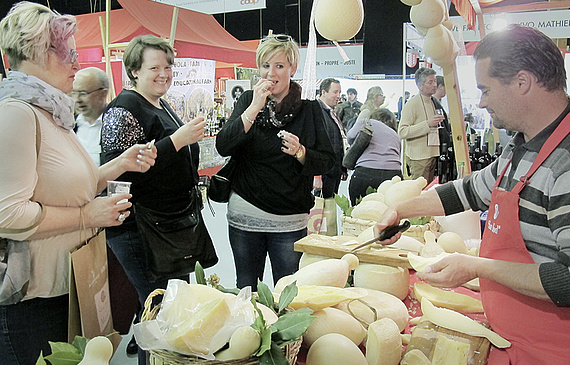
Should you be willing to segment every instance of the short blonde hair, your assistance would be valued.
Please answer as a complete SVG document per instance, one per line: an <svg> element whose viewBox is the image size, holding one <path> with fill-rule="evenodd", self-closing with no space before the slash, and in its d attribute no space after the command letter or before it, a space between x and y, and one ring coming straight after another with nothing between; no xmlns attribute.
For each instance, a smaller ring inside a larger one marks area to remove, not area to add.
<svg viewBox="0 0 570 365"><path fill-rule="evenodd" d="M292 66L297 66L300 57L299 46L290 36L282 34L277 34L275 35L271 34L261 40L256 52L256 63L258 68L260 68L263 62L271 58L276 54L281 52L285 53L287 59Z"/></svg>
<svg viewBox="0 0 570 365"><path fill-rule="evenodd" d="M77 31L75 17L68 15L61 15L40 4L24 1L14 5L6 16L0 23L0 46L8 56L8 60L12 69L18 69L22 61L28 60L38 64L46 64L48 51L52 50L64 61L69 61L71 57L67 43L68 39Z"/></svg>
<svg viewBox="0 0 570 365"><path fill-rule="evenodd" d="M174 64L175 51L174 50L167 41L159 37L152 35L142 35L134 38L130 41L125 51L123 58L123 62L125 66L126 72L133 86L137 87L137 78L133 75L133 71L138 71L142 67L144 51L147 49L152 49L161 50L166 53L166 57L167 61L170 65Z"/></svg>

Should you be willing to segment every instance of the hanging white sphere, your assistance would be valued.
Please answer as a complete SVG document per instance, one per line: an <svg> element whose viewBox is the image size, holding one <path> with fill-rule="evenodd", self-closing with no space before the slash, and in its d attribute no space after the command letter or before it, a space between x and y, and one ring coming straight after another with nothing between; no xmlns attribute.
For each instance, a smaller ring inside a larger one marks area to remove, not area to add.
<svg viewBox="0 0 570 365"><path fill-rule="evenodd" d="M457 53L454 46L454 40L453 35L450 30L441 24L437 26L429 29L425 38L424 49L426 56L431 57L433 62L443 67L452 64L455 60Z"/></svg>
<svg viewBox="0 0 570 365"><path fill-rule="evenodd" d="M363 23L364 11L362 0L314 0L317 1L315 12L315 26L318 32L325 38L332 41L340 41L347 40L355 36L359 31Z"/></svg>
<svg viewBox="0 0 570 365"><path fill-rule="evenodd" d="M422 0L399 0L404 4L410 6L412 6L420 4Z"/></svg>
<svg viewBox="0 0 570 365"><path fill-rule="evenodd" d="M420 27L427 28L431 28L442 23L444 21L446 12L445 11L445 6L441 0L424 0L418 5L412 6L410 10L410 19L413 24Z"/></svg>

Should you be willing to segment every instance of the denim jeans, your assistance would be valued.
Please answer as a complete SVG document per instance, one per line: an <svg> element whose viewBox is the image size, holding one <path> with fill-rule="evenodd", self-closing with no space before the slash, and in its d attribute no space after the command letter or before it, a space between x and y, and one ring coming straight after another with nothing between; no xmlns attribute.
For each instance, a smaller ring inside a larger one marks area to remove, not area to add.
<svg viewBox="0 0 570 365"><path fill-rule="evenodd" d="M0 306L0 363L4 365L35 365L41 350L44 356L52 353L48 341L57 342L67 342L69 295L63 295L52 298L37 298L23 301L13 305Z"/></svg>
<svg viewBox="0 0 570 365"><path fill-rule="evenodd" d="M123 267L128 278L135 288L137 292L141 308L144 309L144 303L151 292L159 288L166 289L168 280L151 281L145 253L139 232L137 231L136 223L131 221L124 224L119 228L106 228L107 243ZM139 365L146 365L146 353L139 348ZM185 275L180 277L174 277L171 279L180 279L189 282L189 275ZM152 305L158 305L162 297L155 297ZM140 320L141 311L137 315L136 323Z"/></svg>
<svg viewBox="0 0 570 365"><path fill-rule="evenodd" d="M272 270L273 280L275 284L281 277L292 274L298 270L299 262L302 252L294 252L294 242L306 236L307 232L306 228L298 231L278 233L256 232L245 231L229 226L229 239L233 254L236 271L237 280L236 284L238 288L242 288L246 286L251 286L253 291L257 291L257 279L262 280L265 266L266 256L269 254Z"/></svg>

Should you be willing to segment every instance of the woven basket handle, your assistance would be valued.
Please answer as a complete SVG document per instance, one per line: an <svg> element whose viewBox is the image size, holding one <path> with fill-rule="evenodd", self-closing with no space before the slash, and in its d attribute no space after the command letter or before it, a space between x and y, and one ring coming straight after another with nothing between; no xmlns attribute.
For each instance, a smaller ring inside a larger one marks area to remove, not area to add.
<svg viewBox="0 0 570 365"><path fill-rule="evenodd" d="M145 300L143 313L142 314L141 321L144 321L151 320L151 314L153 298L158 295L164 295L164 294L166 290L165 289L161 289L159 288L150 293L146 300Z"/></svg>

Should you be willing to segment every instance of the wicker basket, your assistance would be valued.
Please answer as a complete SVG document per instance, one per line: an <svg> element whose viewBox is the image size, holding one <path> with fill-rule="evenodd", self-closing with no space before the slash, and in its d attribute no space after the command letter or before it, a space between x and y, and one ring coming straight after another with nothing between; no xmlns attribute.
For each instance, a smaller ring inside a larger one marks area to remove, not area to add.
<svg viewBox="0 0 570 365"><path fill-rule="evenodd" d="M240 359L224 361L214 360L206 360L195 356L182 354L168 350L149 350L149 365L188 365L192 364L211 365L256 365L260 363L258 357L251 357ZM141 319L143 321L151 320L155 318L160 308L160 304L151 309L154 296L165 294L165 289L155 289L148 297L145 302L144 310ZM297 360L297 356L301 346L302 340L290 343L282 348L290 364L295 365Z"/></svg>
<svg viewBox="0 0 570 365"><path fill-rule="evenodd" d="M370 227L374 226L377 223L373 221L359 219L347 216L343 214L341 217L342 231L342 235L351 236L357 236L365 230Z"/></svg>
<svg viewBox="0 0 570 365"><path fill-rule="evenodd" d="M357 236L368 228L373 226L378 222L359 219L341 215L342 231L342 235L353 236ZM413 225L407 230L403 234L414 238L423 243L425 243L424 236L424 232L428 230L435 232L440 232L441 227L437 221L432 218L429 223L422 225Z"/></svg>

